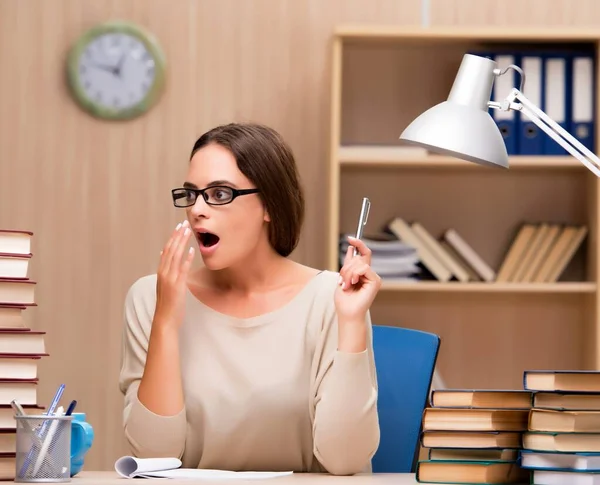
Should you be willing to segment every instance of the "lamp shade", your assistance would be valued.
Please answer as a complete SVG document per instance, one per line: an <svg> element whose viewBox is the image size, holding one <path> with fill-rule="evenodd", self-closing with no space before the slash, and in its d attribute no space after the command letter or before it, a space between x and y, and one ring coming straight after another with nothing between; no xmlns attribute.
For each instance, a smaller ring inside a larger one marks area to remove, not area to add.
<svg viewBox="0 0 600 485"><path fill-rule="evenodd" d="M416 118L400 135L401 144L419 146L436 153L450 156L488 166L508 168L508 157L505 143L497 125L488 112L488 103L491 95L497 64L489 58L466 54L463 59L447 100L429 109Z"/></svg>

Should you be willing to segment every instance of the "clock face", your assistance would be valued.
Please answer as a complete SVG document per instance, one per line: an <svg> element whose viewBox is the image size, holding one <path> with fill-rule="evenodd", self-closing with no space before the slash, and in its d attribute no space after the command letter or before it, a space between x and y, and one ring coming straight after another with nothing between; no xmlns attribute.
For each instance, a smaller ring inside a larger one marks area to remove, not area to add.
<svg viewBox="0 0 600 485"><path fill-rule="evenodd" d="M162 82L162 56L156 45L151 42L141 33L130 26L117 28L113 26L86 35L72 52L69 61L69 75L74 94L81 105L93 114L108 119L121 119L133 117L147 110L154 101Z"/></svg>
<svg viewBox="0 0 600 485"><path fill-rule="evenodd" d="M107 33L97 38L87 45L80 58L79 65L80 81L87 96L98 104L109 108L118 109L129 108L142 101L148 94L155 80L156 68L154 59L143 43L134 37L126 34L118 33Z"/></svg>

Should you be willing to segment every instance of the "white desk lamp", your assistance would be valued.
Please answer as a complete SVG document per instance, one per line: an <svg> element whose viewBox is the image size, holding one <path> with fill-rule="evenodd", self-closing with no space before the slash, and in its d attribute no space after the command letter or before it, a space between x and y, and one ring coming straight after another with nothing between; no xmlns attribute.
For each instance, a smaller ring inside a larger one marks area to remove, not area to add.
<svg viewBox="0 0 600 485"><path fill-rule="evenodd" d="M496 62L491 59L470 54L465 54L447 100L429 109L416 118L401 134L400 139L403 144L420 146L434 152L485 165L505 168L509 167L507 151L501 133L488 111L489 107L505 111L512 110L521 111L535 124L597 176L600 177L600 159L525 97L521 91L525 80L524 72L516 65L511 65L501 71ZM500 102L489 101L495 77L505 74L509 69L515 69L521 76L520 89L513 88L505 99Z"/></svg>

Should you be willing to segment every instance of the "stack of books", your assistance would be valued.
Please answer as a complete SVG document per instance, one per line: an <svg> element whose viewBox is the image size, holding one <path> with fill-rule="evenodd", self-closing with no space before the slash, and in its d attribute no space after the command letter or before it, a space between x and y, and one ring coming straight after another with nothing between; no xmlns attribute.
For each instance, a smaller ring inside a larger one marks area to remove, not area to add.
<svg viewBox="0 0 600 485"><path fill-rule="evenodd" d="M528 222L520 225L506 253L498 271L496 282L537 283L553 283L559 281L577 252L582 246L588 232L588 225L564 224L545 222L536 223Z"/></svg>
<svg viewBox="0 0 600 485"><path fill-rule="evenodd" d="M423 483L504 484L529 483L530 472L519 465L519 453L522 447L522 435L527 429L532 400L532 393L524 390L495 390L435 389L431 392L430 405L423 411L421 443L428 453L427 457L418 461L416 472L417 481Z"/></svg>
<svg viewBox="0 0 600 485"><path fill-rule="evenodd" d="M33 232L0 229L0 480L13 480L15 475L16 447L16 422L10 401L16 400L26 409L43 409L38 403L37 393L38 375L38 364L42 356L48 355L45 350L45 332L32 330L25 325L24 311L35 305L34 291L36 283L29 278L29 263L32 257L31 248Z"/></svg>
<svg viewBox="0 0 600 485"><path fill-rule="evenodd" d="M524 372L524 388L533 392L533 397L527 432L523 435L523 448L520 452L521 467L532 471L532 483L543 485L562 483L571 485L600 483L600 371L555 370L545 371L532 371Z"/></svg>
<svg viewBox="0 0 600 485"><path fill-rule="evenodd" d="M456 281L461 282L493 282L496 277L495 271L467 241L454 228L448 228L440 237L436 236L426 228L424 224L417 221L409 222L400 217L395 217L384 227L384 232L392 235L398 239L416 248L420 265L423 269L419 279L426 280L436 280L442 282Z"/></svg>
<svg viewBox="0 0 600 485"><path fill-rule="evenodd" d="M367 235L361 239L371 251L371 268L383 279L388 279L412 281L417 280L417 277L421 271L421 267L417 249L406 242L402 241L390 234ZM351 234L344 234L340 236L339 253L339 268L343 266L349 245L348 236L355 236Z"/></svg>

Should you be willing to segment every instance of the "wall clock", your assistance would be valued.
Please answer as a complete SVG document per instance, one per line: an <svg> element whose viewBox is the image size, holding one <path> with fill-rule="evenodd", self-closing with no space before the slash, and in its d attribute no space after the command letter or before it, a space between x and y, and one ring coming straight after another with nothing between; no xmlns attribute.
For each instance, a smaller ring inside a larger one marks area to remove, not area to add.
<svg viewBox="0 0 600 485"><path fill-rule="evenodd" d="M67 62L67 75L70 91L77 103L85 110L96 117L107 120L124 120L137 117L149 110L157 101L164 87L166 65L164 56L159 44L151 34L133 23L117 21L97 25L82 35L74 44L68 53Z"/></svg>

